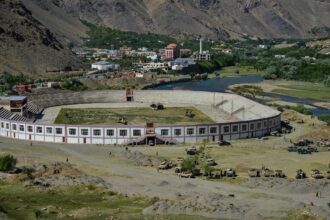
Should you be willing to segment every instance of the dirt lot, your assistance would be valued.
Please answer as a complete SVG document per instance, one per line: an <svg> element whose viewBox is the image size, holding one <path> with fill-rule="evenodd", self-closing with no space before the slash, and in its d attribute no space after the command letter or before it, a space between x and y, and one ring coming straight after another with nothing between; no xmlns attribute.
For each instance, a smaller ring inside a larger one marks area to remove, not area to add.
<svg viewBox="0 0 330 220"><path fill-rule="evenodd" d="M233 141L231 147L218 147L210 145L206 152L218 161L219 167L227 168L232 167L237 169L239 177L235 179L228 179L213 181L206 180L202 178L188 179L179 178L173 171L158 171L154 165L158 164L164 158L173 159L179 156L184 156L186 146L156 147L139 147L126 149L122 147L99 146L89 145L69 145L38 143L29 144L25 142L6 139L0 139L0 153L12 153L19 159L19 165L28 165L34 163L64 162L68 158L69 162L86 174L101 177L111 185L111 190L132 196L158 197L159 201L144 209L143 214L180 214L199 215L212 218L237 219L262 219L266 217L282 218L288 216L294 210L304 209L304 215L315 217L320 216L329 220L330 210L327 205L330 201L330 185L329 180L315 180L311 179L299 180L292 179L296 169L303 168L309 176L311 168L317 168L324 172L329 164L330 152L320 152L309 155L299 155L295 153L289 153L286 149L290 139L295 140L305 137L309 137L312 132L320 135L312 138L330 137L327 128L320 122L307 116L303 116L289 111L284 114L284 119L292 119L292 124L295 128L295 132L284 137L272 137L267 140L254 139ZM282 169L288 175L289 179L249 179L246 172L248 168L253 167L260 168L261 164L274 169ZM322 192L322 198L315 197L315 192ZM302 119L306 122L300 125L294 120Z"/></svg>

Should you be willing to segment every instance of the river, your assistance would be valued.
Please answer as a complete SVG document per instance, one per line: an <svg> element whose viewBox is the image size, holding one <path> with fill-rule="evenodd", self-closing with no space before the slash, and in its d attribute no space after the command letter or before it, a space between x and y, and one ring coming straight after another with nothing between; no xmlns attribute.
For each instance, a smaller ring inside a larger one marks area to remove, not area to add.
<svg viewBox="0 0 330 220"><path fill-rule="evenodd" d="M259 83L263 81L263 77L255 75L249 75L251 76L230 77L220 78L216 78L203 81L198 81L180 82L167 84L154 87L154 89L161 90L186 90L198 91L221 92L226 92L230 86L236 84L255 83ZM313 115L317 116L330 114L330 110L325 108L319 107L314 105L312 100L304 99L296 97L285 95L273 93L265 93L269 96L278 98L283 101L295 103L300 104L305 104L310 105L314 107L311 111Z"/></svg>

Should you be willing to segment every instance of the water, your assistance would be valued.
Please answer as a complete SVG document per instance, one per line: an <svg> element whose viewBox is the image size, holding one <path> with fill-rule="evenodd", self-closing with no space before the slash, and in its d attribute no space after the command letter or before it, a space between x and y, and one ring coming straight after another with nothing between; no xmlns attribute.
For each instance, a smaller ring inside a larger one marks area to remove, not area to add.
<svg viewBox="0 0 330 220"><path fill-rule="evenodd" d="M228 91L229 86L236 84L253 83L259 83L263 81L263 78L259 76L243 76L239 77L216 78L203 81L194 81L175 83L157 86L155 89L160 90L186 90L199 91L220 92L226 92L227 89Z"/></svg>
<svg viewBox="0 0 330 220"><path fill-rule="evenodd" d="M221 92L226 92L231 85L238 84L255 83L259 83L263 81L263 77L255 75L249 76L232 77L220 78L216 78L203 81L194 81L174 83L157 86L153 89L162 90L186 90L198 91ZM298 104L304 104L309 105L315 107L311 109L312 114L316 116L330 114L330 110L328 109L315 106L311 100L285 95L273 93L265 93L269 96L278 98L283 101L290 102Z"/></svg>

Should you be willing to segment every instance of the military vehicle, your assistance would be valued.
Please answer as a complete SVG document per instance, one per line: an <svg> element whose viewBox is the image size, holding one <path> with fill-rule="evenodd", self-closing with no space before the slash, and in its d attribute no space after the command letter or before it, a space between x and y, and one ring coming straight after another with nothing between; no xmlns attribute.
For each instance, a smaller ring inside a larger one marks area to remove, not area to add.
<svg viewBox="0 0 330 220"><path fill-rule="evenodd" d="M274 176L278 178L286 178L286 177L285 173L281 170L275 170Z"/></svg>
<svg viewBox="0 0 330 220"><path fill-rule="evenodd" d="M210 166L216 166L217 164L214 159L207 159L207 164Z"/></svg>
<svg viewBox="0 0 330 220"><path fill-rule="evenodd" d="M183 178L194 178L194 176L192 172L188 171L184 171L178 174L178 175Z"/></svg>
<svg viewBox="0 0 330 220"><path fill-rule="evenodd" d="M302 179L306 178L306 174L302 169L298 169L300 170L297 170L296 175L296 179Z"/></svg>
<svg viewBox="0 0 330 220"><path fill-rule="evenodd" d="M227 146L231 145L231 143L227 141L223 140L222 140L218 142L218 145L221 146Z"/></svg>
<svg viewBox="0 0 330 220"><path fill-rule="evenodd" d="M165 161L167 160L164 161L160 164L158 168L163 170L170 169L174 166L172 162L173 161Z"/></svg>
<svg viewBox="0 0 330 220"><path fill-rule="evenodd" d="M314 169L313 171L312 169L311 176L312 178L317 179L323 179L324 177L324 175L318 170Z"/></svg>
<svg viewBox="0 0 330 220"><path fill-rule="evenodd" d="M303 147L304 146L308 146L312 144L314 144L314 142L310 140L307 139L301 140L293 144L296 146L300 146Z"/></svg>
<svg viewBox="0 0 330 220"><path fill-rule="evenodd" d="M236 177L236 173L235 169L230 168L225 170L223 175L226 177Z"/></svg>
<svg viewBox="0 0 330 220"><path fill-rule="evenodd" d="M270 177L274 177L275 176L274 172L275 171L268 168L266 168L262 170L262 176L264 177L268 177L266 178Z"/></svg>
<svg viewBox="0 0 330 220"><path fill-rule="evenodd" d="M250 169L248 172L249 177L253 178L258 177L260 177L261 170L253 168L254 169Z"/></svg>
<svg viewBox="0 0 330 220"><path fill-rule="evenodd" d="M189 155L194 155L198 154L198 152L195 146L191 147L186 149L186 153Z"/></svg>

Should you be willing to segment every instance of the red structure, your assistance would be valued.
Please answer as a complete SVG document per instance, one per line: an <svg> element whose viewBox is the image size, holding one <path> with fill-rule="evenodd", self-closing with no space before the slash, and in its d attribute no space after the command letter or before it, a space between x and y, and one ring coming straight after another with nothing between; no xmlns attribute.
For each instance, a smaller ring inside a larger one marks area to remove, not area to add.
<svg viewBox="0 0 330 220"><path fill-rule="evenodd" d="M180 54L180 51L177 45L173 43L171 44L169 44L165 49L165 58L168 59L172 60L178 58Z"/></svg>

